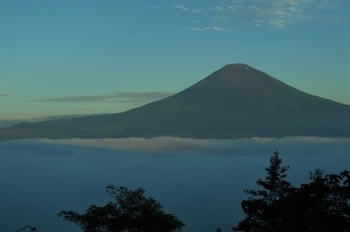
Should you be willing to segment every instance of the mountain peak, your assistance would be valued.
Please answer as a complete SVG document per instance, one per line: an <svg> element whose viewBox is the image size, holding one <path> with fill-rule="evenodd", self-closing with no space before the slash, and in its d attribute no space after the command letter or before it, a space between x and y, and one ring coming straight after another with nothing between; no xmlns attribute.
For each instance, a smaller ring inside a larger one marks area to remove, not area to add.
<svg viewBox="0 0 350 232"><path fill-rule="evenodd" d="M253 89L251 87L272 82L274 82L276 85L279 81L272 77L243 63L239 63L235 64L228 64L213 73L207 77L191 87L192 88L202 88L205 86L217 86L221 88L223 87L226 88L230 86L235 88L243 85L251 90Z"/></svg>
<svg viewBox="0 0 350 232"><path fill-rule="evenodd" d="M228 64L223 67L229 68L227 67L238 68L252 68L246 64L242 63L234 63L232 64Z"/></svg>

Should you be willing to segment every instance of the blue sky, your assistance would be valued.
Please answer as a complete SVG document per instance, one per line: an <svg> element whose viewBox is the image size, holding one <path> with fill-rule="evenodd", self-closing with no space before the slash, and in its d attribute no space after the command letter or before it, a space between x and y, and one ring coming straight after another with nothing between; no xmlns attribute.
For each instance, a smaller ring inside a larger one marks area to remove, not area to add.
<svg viewBox="0 0 350 232"><path fill-rule="evenodd" d="M121 112L170 95L186 88L227 64L234 63L245 63L305 92L350 105L350 25L349 21L350 1L332 0L233 0L140 1L85 1L63 0L58 1L20 0L16 1L2 0L0 7L0 126L15 121L53 118L57 116Z"/></svg>

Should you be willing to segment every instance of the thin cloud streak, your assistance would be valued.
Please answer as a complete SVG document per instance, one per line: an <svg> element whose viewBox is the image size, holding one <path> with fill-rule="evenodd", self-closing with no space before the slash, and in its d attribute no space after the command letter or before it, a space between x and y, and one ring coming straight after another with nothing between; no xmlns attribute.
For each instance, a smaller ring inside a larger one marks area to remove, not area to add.
<svg viewBox="0 0 350 232"><path fill-rule="evenodd" d="M177 5L173 4L172 6L176 8L181 10L188 11L188 8L184 6L180 5Z"/></svg>
<svg viewBox="0 0 350 232"><path fill-rule="evenodd" d="M212 27L207 27L201 28L193 27L189 28L194 31L205 31L209 30L221 32L227 32L231 30L225 28L214 26ZM182 30L187 30L187 28L182 28Z"/></svg>
<svg viewBox="0 0 350 232"><path fill-rule="evenodd" d="M105 95L90 95L72 96L53 98L38 99L30 100L36 102L78 102L82 103L87 102L109 102L132 103L145 103L154 101L162 99L170 96L175 93L169 92L164 92L156 91L154 92L118 92L113 94Z"/></svg>
<svg viewBox="0 0 350 232"><path fill-rule="evenodd" d="M24 122L36 122L54 120L66 119L77 118L87 116L102 115L102 114L74 113L61 114L63 113L61 112L47 112L47 114L51 114L55 113L58 115L39 116L35 117L35 116L29 118L21 119L14 119L0 120L0 128L4 127L8 127ZM91 111L89 110L80 110L78 109L74 111L72 110L68 110L65 112L72 112L87 111Z"/></svg>
<svg viewBox="0 0 350 232"><path fill-rule="evenodd" d="M226 32L230 30L223 28L215 26L210 29L212 30L219 31L222 32Z"/></svg>

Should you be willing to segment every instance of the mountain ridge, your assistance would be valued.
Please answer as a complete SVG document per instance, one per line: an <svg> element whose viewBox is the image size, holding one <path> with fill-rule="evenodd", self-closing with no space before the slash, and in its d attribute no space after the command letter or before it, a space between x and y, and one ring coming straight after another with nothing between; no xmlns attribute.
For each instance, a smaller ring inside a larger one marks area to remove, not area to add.
<svg viewBox="0 0 350 232"><path fill-rule="evenodd" d="M308 94L288 85L269 75L245 64L229 64L214 72L202 80L174 95L121 113L65 120L48 121L44 122L18 124L6 130L0 130L0 139L25 138L98 138L138 137L174 136L201 138L234 138L257 137L310 136L350 136L350 106ZM6 133L13 136L6 136Z"/></svg>

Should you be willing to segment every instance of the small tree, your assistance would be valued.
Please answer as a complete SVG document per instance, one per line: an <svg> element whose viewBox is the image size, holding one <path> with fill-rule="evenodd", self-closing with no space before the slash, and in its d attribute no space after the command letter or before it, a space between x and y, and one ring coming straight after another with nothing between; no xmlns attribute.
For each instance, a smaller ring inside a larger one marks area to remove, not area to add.
<svg viewBox="0 0 350 232"><path fill-rule="evenodd" d="M110 202L101 208L93 204L87 209L85 214L81 214L71 211L61 211L57 216L65 218L62 220L76 223L85 232L162 232L166 231L173 232L177 232L182 231L183 223L175 216L171 214L165 214L162 210L161 204L152 198L147 198L142 195L146 192L141 188L139 188L134 191L123 187L117 188L109 184L106 188L106 190L116 202Z"/></svg>
<svg viewBox="0 0 350 232"><path fill-rule="evenodd" d="M277 150L270 159L270 166L266 168L267 174L265 181L259 179L256 183L264 189L262 190L243 190L248 194L252 196L241 202L243 212L247 215L245 219L239 223L237 227L232 228L233 231L331 231L338 232L350 231L350 171L344 171L338 175L328 175L324 176L322 170L316 169L315 173L309 173L309 179L312 181L308 184L303 184L298 188L292 187L290 183L284 180L287 177L286 172L289 168L288 166L281 167L282 161L279 157Z"/></svg>

